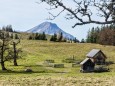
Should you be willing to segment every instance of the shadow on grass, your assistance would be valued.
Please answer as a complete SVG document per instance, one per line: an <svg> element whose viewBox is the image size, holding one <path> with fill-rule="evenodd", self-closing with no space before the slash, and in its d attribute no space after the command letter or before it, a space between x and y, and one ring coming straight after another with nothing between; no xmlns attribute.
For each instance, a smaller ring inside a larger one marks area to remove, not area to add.
<svg viewBox="0 0 115 86"><path fill-rule="evenodd" d="M108 61L104 64L109 65L115 64L114 61Z"/></svg>
<svg viewBox="0 0 115 86"><path fill-rule="evenodd" d="M57 73L55 72L49 72L42 70L44 71L34 71L30 72L22 71L17 71L7 70L3 70L5 71L0 70L0 75L4 75L17 74L27 74L40 73Z"/></svg>
<svg viewBox="0 0 115 86"><path fill-rule="evenodd" d="M29 72L23 71L19 71L7 70L3 70L5 71L0 70L0 75L5 75L18 74L28 74L41 73L45 73L43 74L47 73L48 74L52 73L61 74L59 73L64 74L69 73L67 72L60 72L62 71L59 72L51 70L45 70L35 71Z"/></svg>
<svg viewBox="0 0 115 86"><path fill-rule="evenodd" d="M11 69L5 70L0 70L0 75L4 75L17 74L27 74L40 73L63 73L61 72L57 72L54 70L45 68L41 65L31 65L27 66L24 66L24 69L21 68L19 71L19 69L15 70L17 69L13 70L9 70ZM31 70L33 71L27 71L27 69ZM17 65L16 67L18 67Z"/></svg>
<svg viewBox="0 0 115 86"><path fill-rule="evenodd" d="M11 65L8 66L17 67L21 66L26 67L43 67L43 65L19 65L17 66Z"/></svg>
<svg viewBox="0 0 115 86"><path fill-rule="evenodd" d="M43 65L26 65L23 67L43 67Z"/></svg>

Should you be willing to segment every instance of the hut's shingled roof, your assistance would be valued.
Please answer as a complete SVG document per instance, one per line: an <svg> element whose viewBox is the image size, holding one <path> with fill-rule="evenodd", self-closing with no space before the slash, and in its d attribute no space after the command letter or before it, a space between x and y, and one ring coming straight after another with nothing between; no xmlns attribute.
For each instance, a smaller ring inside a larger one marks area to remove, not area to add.
<svg viewBox="0 0 115 86"><path fill-rule="evenodd" d="M94 57L97 53L101 51L100 49L93 49L85 56L90 57Z"/></svg>
<svg viewBox="0 0 115 86"><path fill-rule="evenodd" d="M88 58L85 59L79 64L82 65L90 59Z"/></svg>

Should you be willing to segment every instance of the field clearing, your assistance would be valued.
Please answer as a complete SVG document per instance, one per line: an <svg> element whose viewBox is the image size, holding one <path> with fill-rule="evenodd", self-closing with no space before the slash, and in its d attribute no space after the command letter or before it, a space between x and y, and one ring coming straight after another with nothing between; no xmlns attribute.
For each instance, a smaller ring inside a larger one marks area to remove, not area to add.
<svg viewBox="0 0 115 86"><path fill-rule="evenodd" d="M112 61L115 62L115 47L113 46L105 46L97 44L90 44L76 43L78 44L72 43L64 43L40 41L27 40L23 40L22 39L21 44L22 45L18 46L23 48L23 53L24 57L23 58L18 60L18 62L19 66L15 67L14 68L13 63L9 62L6 62L6 68L12 71L0 71L0 86L114 86L115 78L115 64L108 66L110 68L110 72L98 73L80 73L79 71L80 67L79 65L76 67L72 67L72 64L70 63L63 63L62 60L67 58L69 57L73 57L74 54L74 56L78 61L82 61L87 53L94 48L102 50L108 58L107 59L108 61ZM64 64L65 67L64 68L60 68L44 67L43 64L44 60L46 60L47 59L53 59L55 62L56 63ZM27 68L30 68L34 71L31 73L27 73L23 71Z"/></svg>

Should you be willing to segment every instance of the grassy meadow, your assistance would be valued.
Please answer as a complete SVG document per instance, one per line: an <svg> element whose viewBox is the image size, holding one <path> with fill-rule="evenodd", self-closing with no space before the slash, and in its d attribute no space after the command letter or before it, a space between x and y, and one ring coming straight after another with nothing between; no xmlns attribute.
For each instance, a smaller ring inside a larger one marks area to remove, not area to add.
<svg viewBox="0 0 115 86"><path fill-rule="evenodd" d="M23 51L23 57L20 59L18 59L18 64L19 66L14 67L12 62L7 62L5 63L6 67L9 71L0 71L0 86L114 86L115 78L115 64L109 65L108 67L110 68L110 72L96 73L79 73L80 65L75 66L77 67L72 67L72 63L64 63L61 61L67 58L72 57L74 56L77 61L80 61L85 60L83 59L87 57L85 55L91 50L95 48L96 49L100 49L104 52L107 57L107 60L115 62L115 46L105 46L97 44L78 43L63 43L43 41L24 40L21 40L21 44L17 47L22 47ZM60 68L46 67L43 65L44 60L46 60L47 59L51 59L55 61L55 63L64 64L64 68ZM30 68L34 71L30 73L28 73L24 71L26 68Z"/></svg>

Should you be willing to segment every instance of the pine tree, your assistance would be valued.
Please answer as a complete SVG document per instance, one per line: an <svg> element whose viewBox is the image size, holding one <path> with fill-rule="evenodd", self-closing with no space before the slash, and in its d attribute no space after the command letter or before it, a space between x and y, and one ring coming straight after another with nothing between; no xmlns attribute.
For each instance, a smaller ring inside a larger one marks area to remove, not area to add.
<svg viewBox="0 0 115 86"><path fill-rule="evenodd" d="M57 39L57 35L58 34L54 33L54 40L56 43Z"/></svg>
<svg viewBox="0 0 115 86"><path fill-rule="evenodd" d="M39 34L37 32L35 35L35 40L39 40Z"/></svg>
<svg viewBox="0 0 115 86"><path fill-rule="evenodd" d="M57 41L60 42L62 41L63 37L63 33L62 32L60 33L59 34Z"/></svg>
<svg viewBox="0 0 115 86"><path fill-rule="evenodd" d="M6 28L6 30L4 31L13 32L12 25L7 25Z"/></svg>
<svg viewBox="0 0 115 86"><path fill-rule="evenodd" d="M32 40L32 36L30 34L29 39L30 40Z"/></svg>
<svg viewBox="0 0 115 86"><path fill-rule="evenodd" d="M52 35L50 39L50 41L54 41L54 35Z"/></svg>
<svg viewBox="0 0 115 86"><path fill-rule="evenodd" d="M73 40L74 43L77 43L78 41L75 37Z"/></svg>
<svg viewBox="0 0 115 86"><path fill-rule="evenodd" d="M81 43L85 43L85 40L83 39L82 38Z"/></svg>
<svg viewBox="0 0 115 86"><path fill-rule="evenodd" d="M55 43L57 40L57 34L55 32L53 36L52 34L50 41L54 41Z"/></svg>
<svg viewBox="0 0 115 86"><path fill-rule="evenodd" d="M3 31L6 31L6 27L4 25L2 28Z"/></svg>
<svg viewBox="0 0 115 86"><path fill-rule="evenodd" d="M44 31L42 35L42 40L47 40L45 33Z"/></svg>
<svg viewBox="0 0 115 86"><path fill-rule="evenodd" d="M39 40L42 40L42 34L39 34Z"/></svg>
<svg viewBox="0 0 115 86"><path fill-rule="evenodd" d="M90 29L88 32L86 41L87 43L91 43L91 39L90 32L91 34Z"/></svg>

